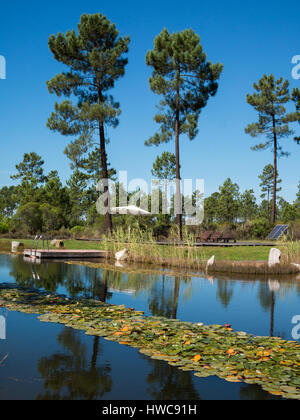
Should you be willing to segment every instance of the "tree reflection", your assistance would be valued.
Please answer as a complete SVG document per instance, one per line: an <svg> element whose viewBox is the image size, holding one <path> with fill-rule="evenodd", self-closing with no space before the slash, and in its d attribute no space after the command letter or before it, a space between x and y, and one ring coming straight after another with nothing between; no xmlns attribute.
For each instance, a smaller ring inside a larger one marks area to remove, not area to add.
<svg viewBox="0 0 300 420"><path fill-rule="evenodd" d="M217 279L217 299L219 299L221 303L225 308L228 307L233 295L233 281L229 281L224 279L221 280Z"/></svg>
<svg viewBox="0 0 300 420"><path fill-rule="evenodd" d="M192 380L192 376L191 372L185 372L169 365L165 362L155 360L142 356L152 366L152 371L147 376L147 383L149 384L148 391L151 396L156 400L200 400L201 398L196 390Z"/></svg>
<svg viewBox="0 0 300 420"><path fill-rule="evenodd" d="M265 282L260 282L259 287L258 295L262 308L266 311L270 311L270 328L269 333L270 337L274 337L274 326L275 303L276 301L275 292L270 285L270 281L269 283Z"/></svg>
<svg viewBox="0 0 300 420"><path fill-rule="evenodd" d="M258 385L256 385L242 384L240 388L240 392L239 392L241 401L242 400L280 400L283 398L272 395L266 391L265 391Z"/></svg>
<svg viewBox="0 0 300 420"><path fill-rule="evenodd" d="M87 345L81 343L80 332L74 330L70 328L64 328L57 338L58 343L64 350L49 357L44 357L38 361L38 370L44 379L44 388L45 392L38 395L37 399L44 400L76 400L80 399L89 400L100 399L105 393L110 392L112 387L111 370L110 366L97 364L97 360L99 352L99 337L94 337L93 348L89 363Z"/></svg>
<svg viewBox="0 0 300 420"><path fill-rule="evenodd" d="M125 293L129 291L134 298L142 295L143 303L148 303L149 312L153 315L169 318L177 318L178 312L180 291L190 299L194 294L187 295L191 288L193 278L169 274L163 271L151 271L147 267L147 272L143 272L143 268L130 266L127 271L122 271L106 264L103 268L98 263L80 264L46 261L39 264L33 262L25 263L21 257L17 256L9 259L11 266L10 275L14 277L19 285L38 288L43 288L53 293L63 289L71 298L76 299L81 296L88 298L92 298L109 301L112 297L114 291ZM256 299L262 308L270 313L270 326L268 332L272 337L275 333L275 311L277 297L285 299L288 292L296 296L300 293L300 285L294 276L284 280L260 278L249 276L242 276L234 280L232 275L223 276L219 275L212 287L216 290L216 298L212 298L211 305L216 308L220 303L225 309L229 307L232 301L235 287L249 288L257 284L258 288ZM201 299L201 290L198 282L196 293ZM197 321L196 312L193 319ZM225 320L221 319L217 322L221 323ZM253 296L253 290L249 291Z"/></svg>
<svg viewBox="0 0 300 420"><path fill-rule="evenodd" d="M173 283L173 289L167 281L167 277L163 274L160 281L155 282L155 283L149 292L148 299L149 309L152 315L159 316L176 319L178 307L178 302L180 287L180 283L182 279L178 277L171 278L171 282Z"/></svg>
<svg viewBox="0 0 300 420"><path fill-rule="evenodd" d="M68 352L64 354L56 354L49 358L44 358L39 361L38 365L38 369L45 380L44 386L46 390L45 395L39 395L37 399L73 399L80 399L91 400L98 399L111 390L112 386L112 381L110 375L112 369L108 366L97 366L97 360L99 352L100 337L96 335L93 339L93 346L90 364L88 369L86 345L81 344L79 332L69 328L65 328L58 336L57 342ZM90 295L94 298L97 298L104 303L110 295L108 291L108 278L107 273L100 277L98 271L94 270L92 278L90 280L88 289L85 289L85 295Z"/></svg>

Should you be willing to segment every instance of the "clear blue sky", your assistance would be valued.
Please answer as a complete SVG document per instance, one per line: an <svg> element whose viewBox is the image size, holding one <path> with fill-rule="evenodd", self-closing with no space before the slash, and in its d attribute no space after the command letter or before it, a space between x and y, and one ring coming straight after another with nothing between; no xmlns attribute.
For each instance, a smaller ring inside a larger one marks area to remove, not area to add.
<svg viewBox="0 0 300 420"><path fill-rule="evenodd" d="M50 34L75 28L82 13L102 13L115 23L121 35L131 35L129 59L125 77L118 81L113 93L116 99L120 101L122 109L119 128L109 131L111 142L108 147L109 162L118 170L128 170L129 178L149 178L153 160L167 147L144 147L144 141L155 132L156 128L153 118L158 97L150 92L148 81L150 70L145 64L145 53L152 48L155 36L165 27L171 32L191 28L199 34L209 60L224 63L224 69L217 94L203 111L199 121L199 135L192 143L186 138L181 138L181 152L182 174L183 178L205 178L206 196L217 190L227 177L238 183L242 190L252 188L259 194L258 175L266 164L272 163L272 151L252 152L249 147L256 141L244 133L244 128L250 123L256 121L257 115L246 102L246 94L253 91L252 85L265 73L289 79L292 87L300 87L300 80L292 80L292 56L300 54L299 1L214 1L190 0L186 2L175 0L154 0L150 2L116 0L111 2L89 0L79 1L52 0L51 2L29 1L6 2L1 6L0 53L7 59L7 80L0 80L1 122L0 186L11 184L9 176L14 172L15 164L21 162L24 153L34 151L42 156L46 163L46 172L56 168L64 181L70 176L69 163L63 152L68 139L49 131L46 126L47 119L57 98L47 92L46 82L62 69L54 59L48 49L47 41ZM280 160L279 169L283 190L281 194L287 200L294 201L300 175L299 166L300 148L291 139L283 140L284 149L290 152L292 156ZM174 143L169 143L167 150L174 151Z"/></svg>

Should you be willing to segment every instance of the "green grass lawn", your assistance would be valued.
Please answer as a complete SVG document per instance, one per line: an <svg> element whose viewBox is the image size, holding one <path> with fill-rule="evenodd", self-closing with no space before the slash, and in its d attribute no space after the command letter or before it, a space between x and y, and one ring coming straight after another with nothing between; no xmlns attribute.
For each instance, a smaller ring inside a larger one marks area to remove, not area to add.
<svg viewBox="0 0 300 420"><path fill-rule="evenodd" d="M271 246L251 246L239 247L235 246L231 247L215 247L199 247L194 250L199 255L199 259L204 260L208 259L213 255L215 255L216 259L220 261L222 260L233 261L258 261L263 260L267 261ZM103 244L100 242L71 240L63 240L66 249L103 249ZM0 250L6 251L10 251L12 239L0 239ZM153 245L152 243L151 247L157 247L156 252L162 251L163 255L168 248L169 253L171 249L176 247L166 247L162 245ZM24 243L25 247L32 247L32 240L14 239L14 241L19 241ZM128 245L118 244L120 250ZM41 241L39 247L43 246ZM114 249L117 247L114 244Z"/></svg>

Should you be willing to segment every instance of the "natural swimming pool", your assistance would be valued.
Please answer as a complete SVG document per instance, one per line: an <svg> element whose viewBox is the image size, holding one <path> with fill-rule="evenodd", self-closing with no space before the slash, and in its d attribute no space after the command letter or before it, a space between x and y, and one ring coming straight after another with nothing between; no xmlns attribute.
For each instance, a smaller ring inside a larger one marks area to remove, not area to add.
<svg viewBox="0 0 300 420"><path fill-rule="evenodd" d="M181 371L161 361L151 359L130 348L57 325L40 323L36 316L4 311L2 316L6 316L6 340L0 340L0 359L8 355L0 367L0 399L63 399L189 399L269 399L274 398L255 385L229 383L214 377L203 379L194 377L190 372ZM258 335L276 335L291 341L293 328L292 317L300 312L300 282L295 277L277 278L252 278L205 277L188 273L173 274L148 270L143 272L130 266L123 271L116 269L98 269L62 263L48 262L37 264L23 261L21 256L0 255L0 282L16 282L21 285L42 288L75 297L81 296L92 297L144 311L146 315L155 315L208 324L231 324L235 330L241 330Z"/></svg>

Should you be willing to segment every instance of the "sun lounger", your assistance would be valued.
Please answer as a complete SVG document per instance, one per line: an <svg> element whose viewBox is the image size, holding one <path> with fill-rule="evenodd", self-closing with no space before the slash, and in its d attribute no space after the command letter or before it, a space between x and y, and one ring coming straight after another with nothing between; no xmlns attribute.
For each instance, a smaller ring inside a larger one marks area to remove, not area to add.
<svg viewBox="0 0 300 420"><path fill-rule="evenodd" d="M231 240L235 242L236 242L235 236L233 232L234 231L226 231L224 232L223 232L221 237L220 240L221 240L225 243L229 243Z"/></svg>
<svg viewBox="0 0 300 420"><path fill-rule="evenodd" d="M219 242L219 241L222 237L222 233L219 231L215 231L217 232L214 232L210 238L211 241L214 242Z"/></svg>
<svg viewBox="0 0 300 420"><path fill-rule="evenodd" d="M206 231L202 233L200 237L197 237L197 242L205 242L209 241L211 236L213 232L211 231Z"/></svg>

